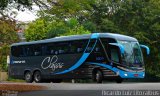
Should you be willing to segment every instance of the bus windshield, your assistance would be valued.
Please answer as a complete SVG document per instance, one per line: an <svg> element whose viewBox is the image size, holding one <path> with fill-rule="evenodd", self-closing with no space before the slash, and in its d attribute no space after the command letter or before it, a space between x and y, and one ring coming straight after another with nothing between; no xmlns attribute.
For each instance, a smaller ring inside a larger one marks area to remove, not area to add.
<svg viewBox="0 0 160 96"><path fill-rule="evenodd" d="M122 56L122 64L123 64L131 68L132 69L134 69L135 67L135 69L144 67L143 64L144 66L143 59L143 58L141 50L139 45L138 42L128 41L117 41L124 46L124 50L125 50L124 54Z"/></svg>

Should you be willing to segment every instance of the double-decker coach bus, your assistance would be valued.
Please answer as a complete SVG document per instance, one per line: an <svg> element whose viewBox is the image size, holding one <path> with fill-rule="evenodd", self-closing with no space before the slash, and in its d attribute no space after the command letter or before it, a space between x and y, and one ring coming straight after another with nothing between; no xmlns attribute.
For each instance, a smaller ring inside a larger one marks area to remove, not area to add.
<svg viewBox="0 0 160 96"><path fill-rule="evenodd" d="M53 82L60 82L64 79L93 79L95 82L100 83L105 79L114 80L119 83L121 83L123 79L136 78L144 78L145 74L145 70L142 52L141 49L142 48L146 50L147 54L149 54L149 48L144 45L140 45L136 39L132 37L127 36L118 34L106 33L92 33L94 34L82 35L69 36L61 37L57 37L49 39L37 41L17 43L11 45L11 52L9 68L9 76L20 79L24 79L28 82L40 82L50 80Z"/></svg>

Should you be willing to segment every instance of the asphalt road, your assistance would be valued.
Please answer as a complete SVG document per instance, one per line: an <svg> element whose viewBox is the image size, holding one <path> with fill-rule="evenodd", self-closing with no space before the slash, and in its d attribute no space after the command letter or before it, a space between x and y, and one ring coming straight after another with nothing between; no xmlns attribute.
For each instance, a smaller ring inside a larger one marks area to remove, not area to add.
<svg viewBox="0 0 160 96"><path fill-rule="evenodd" d="M137 90L139 92L138 90L143 90L141 93L139 96L147 95L146 94L143 94L142 92L145 91L145 92L149 90L157 91L155 92L155 94L158 94L153 96L160 96L160 91L158 91L155 90L160 90L160 83L120 83L122 84L112 83L97 84L89 83L90 84L82 83L33 83L33 84L45 86L47 87L47 89L43 91L37 91L31 92L19 93L19 95L17 96L122 96L122 95L112 94L105 95L107 94L104 92L108 91L113 90L117 92L117 90L122 91L130 92L131 90L131 94L128 93L126 93L130 95L122 94L126 96L137 96L137 95L138 94L134 95L135 90ZM151 96L151 94L150 94L147 96Z"/></svg>
<svg viewBox="0 0 160 96"><path fill-rule="evenodd" d="M139 90L160 90L160 83L123 83L119 84L115 83L105 83L99 84L93 83L95 84L91 83L90 84L82 83L39 83L38 85L46 86L48 89L49 90L136 90L134 89Z"/></svg>

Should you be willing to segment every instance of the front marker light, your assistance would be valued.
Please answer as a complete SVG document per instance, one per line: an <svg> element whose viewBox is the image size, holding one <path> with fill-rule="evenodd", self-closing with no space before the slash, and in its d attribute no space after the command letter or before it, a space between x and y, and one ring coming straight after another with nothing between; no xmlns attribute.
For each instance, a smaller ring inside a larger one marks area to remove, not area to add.
<svg viewBox="0 0 160 96"><path fill-rule="evenodd" d="M125 73L124 76L128 76L129 75Z"/></svg>
<svg viewBox="0 0 160 96"><path fill-rule="evenodd" d="M143 74L143 77L145 77L145 74Z"/></svg>

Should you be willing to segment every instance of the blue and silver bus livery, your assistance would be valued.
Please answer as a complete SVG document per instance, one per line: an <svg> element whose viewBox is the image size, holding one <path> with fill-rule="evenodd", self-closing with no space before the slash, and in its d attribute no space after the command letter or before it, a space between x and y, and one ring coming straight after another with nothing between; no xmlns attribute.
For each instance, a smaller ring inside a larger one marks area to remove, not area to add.
<svg viewBox="0 0 160 96"><path fill-rule="evenodd" d="M149 54L149 48L144 45L140 45L135 38L123 35L110 33L92 33L94 34L59 37L43 40L28 42L16 43L11 45L11 52L9 68L9 75L12 77L26 80L26 82L43 82L45 81L60 82L65 79L92 79L98 83L100 83L104 80L114 80L119 83L120 83L125 79L140 78L144 78L145 74L145 69L144 65L143 56L141 49L142 48L146 50L147 54Z"/></svg>

